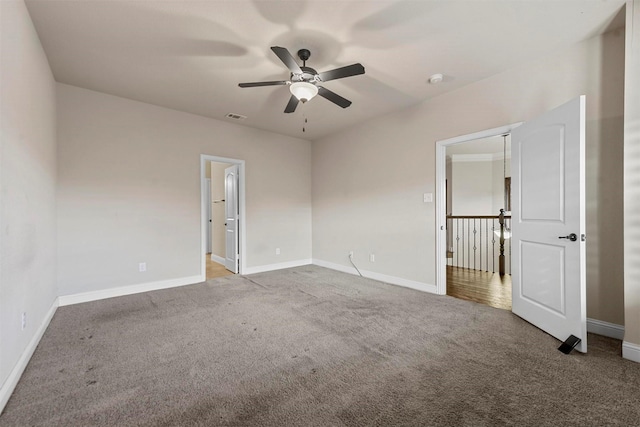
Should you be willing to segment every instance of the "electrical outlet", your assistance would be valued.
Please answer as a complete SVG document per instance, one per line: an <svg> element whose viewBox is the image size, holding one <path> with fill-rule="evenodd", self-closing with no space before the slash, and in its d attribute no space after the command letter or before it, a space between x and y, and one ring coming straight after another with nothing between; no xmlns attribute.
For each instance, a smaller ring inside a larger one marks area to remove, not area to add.
<svg viewBox="0 0 640 427"><path fill-rule="evenodd" d="M23 331L26 327L27 323L26 312L24 312L22 313L21 322L21 327Z"/></svg>
<svg viewBox="0 0 640 427"><path fill-rule="evenodd" d="M139 272L146 272L147 266L146 267L146 262L141 262L143 263L139 263Z"/></svg>
<svg viewBox="0 0 640 427"><path fill-rule="evenodd" d="M354 255L354 252L353 251L349 251L349 255L348 255L351 259Z"/></svg>
<svg viewBox="0 0 640 427"><path fill-rule="evenodd" d="M375 262L375 254L371 253L369 257L370 262Z"/></svg>
<svg viewBox="0 0 640 427"><path fill-rule="evenodd" d="M278 255L280 255L281 251L280 252L280 248L276 248L275 250L275 254Z"/></svg>

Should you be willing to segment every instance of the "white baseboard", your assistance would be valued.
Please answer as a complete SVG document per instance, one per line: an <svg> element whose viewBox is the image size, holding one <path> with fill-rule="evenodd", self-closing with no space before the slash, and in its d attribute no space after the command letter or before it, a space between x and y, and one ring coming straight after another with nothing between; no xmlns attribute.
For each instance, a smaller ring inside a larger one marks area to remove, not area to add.
<svg viewBox="0 0 640 427"><path fill-rule="evenodd" d="M437 289L436 285L419 282L411 280L360 269L360 271L364 277L395 285L409 288L425 292L437 294ZM317 259L313 259L313 264L319 266L355 275L358 275L357 270L355 268Z"/></svg>
<svg viewBox="0 0 640 427"><path fill-rule="evenodd" d="M225 265L225 258L221 257L222 256L215 255L212 253L210 257L211 261L213 261L223 265Z"/></svg>
<svg viewBox="0 0 640 427"><path fill-rule="evenodd" d="M640 363L640 345L624 341L622 347L622 357L635 362Z"/></svg>
<svg viewBox="0 0 640 427"><path fill-rule="evenodd" d="M18 383L19 380L40 341L59 305L59 300L56 298L36 332L25 349L8 377L0 389L0 414L8 402L10 397Z"/></svg>
<svg viewBox="0 0 640 427"><path fill-rule="evenodd" d="M625 339L624 338L624 326L603 321L595 319L587 318L587 332L593 333L604 336L621 340Z"/></svg>
<svg viewBox="0 0 640 427"><path fill-rule="evenodd" d="M247 275L277 270L296 267L312 264L312 259L302 259L304 260L299 260L267 265L260 266L254 267L245 267L241 274Z"/></svg>
<svg viewBox="0 0 640 427"><path fill-rule="evenodd" d="M189 285L206 281L204 276L199 275L189 277L153 282L144 283L140 284L113 288L89 292L60 296L59 299L59 305L64 306L93 301L109 298L122 296L151 291Z"/></svg>

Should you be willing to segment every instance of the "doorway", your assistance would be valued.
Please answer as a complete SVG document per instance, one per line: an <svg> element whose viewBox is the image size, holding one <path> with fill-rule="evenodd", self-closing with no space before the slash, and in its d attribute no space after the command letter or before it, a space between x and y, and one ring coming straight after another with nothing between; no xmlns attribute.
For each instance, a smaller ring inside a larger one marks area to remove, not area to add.
<svg viewBox="0 0 640 427"><path fill-rule="evenodd" d="M201 155L201 210L202 222L201 226L202 242L202 273L205 280L221 277L238 273L242 274L245 263L246 244L245 223L245 164L243 160L234 159L205 155ZM229 179L229 171L232 171L233 179Z"/></svg>
<svg viewBox="0 0 640 427"><path fill-rule="evenodd" d="M543 113L518 126L513 125L436 142L437 217L436 250L437 292L446 294L446 170L445 166L446 146L454 144L502 134L511 134L513 139L513 163L512 208L513 218L511 234L513 253L512 313L562 341L571 342L579 352L586 352L586 266L585 175L586 97L582 95Z"/></svg>
<svg viewBox="0 0 640 427"><path fill-rule="evenodd" d="M510 178L510 163L505 163L510 151L502 135L509 135L520 123L510 125L440 141L436 145L436 227L443 232L436 234L436 276L437 294L450 295L506 309L511 309L511 276L506 274L510 266L509 212L505 210L501 229L499 208L505 209L510 202L504 187L509 181L505 178ZM503 243L504 274L500 274L500 243ZM458 179L456 184L455 160L460 160ZM486 184L479 194L477 184L483 180ZM479 173L484 168L484 179L479 179ZM498 189L504 189L501 195Z"/></svg>
<svg viewBox="0 0 640 427"><path fill-rule="evenodd" d="M510 135L505 134L446 146L446 244L447 248L446 291L447 295L484 304L497 308L511 310L511 247L510 230L511 226L510 203Z"/></svg>

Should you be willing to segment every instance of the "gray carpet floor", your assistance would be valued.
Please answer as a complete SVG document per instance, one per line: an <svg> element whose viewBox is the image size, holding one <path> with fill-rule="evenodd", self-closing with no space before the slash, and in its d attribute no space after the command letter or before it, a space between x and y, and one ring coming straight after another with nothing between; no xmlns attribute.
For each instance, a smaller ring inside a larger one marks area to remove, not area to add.
<svg viewBox="0 0 640 427"><path fill-rule="evenodd" d="M558 341L506 311L448 297L428 294L312 266L246 276L229 276L194 285L59 308L0 419L0 425L99 426L188 426L477 426L640 425L640 365L620 358L621 342L590 334L588 354L564 355L557 351Z"/></svg>

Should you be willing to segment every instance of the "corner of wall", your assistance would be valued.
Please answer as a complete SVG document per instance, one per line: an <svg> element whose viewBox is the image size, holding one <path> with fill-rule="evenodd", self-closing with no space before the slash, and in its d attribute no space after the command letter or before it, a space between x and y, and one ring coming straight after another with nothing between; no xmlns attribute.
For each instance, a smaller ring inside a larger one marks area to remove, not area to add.
<svg viewBox="0 0 640 427"><path fill-rule="evenodd" d="M40 325L11 371L9 375L0 388L0 415L8 402L10 397L18 383L22 374L26 368L43 335L50 323L59 305L58 299L56 299L48 311Z"/></svg>

